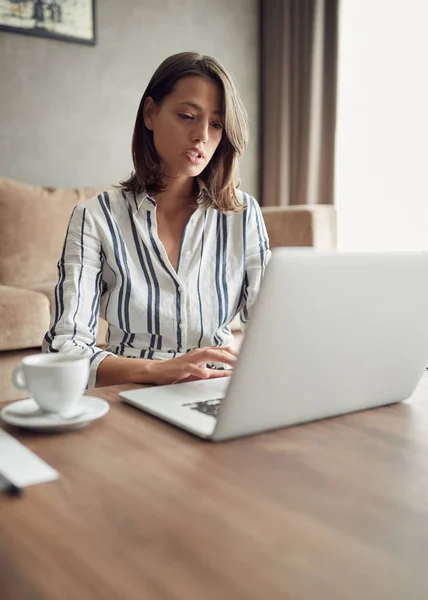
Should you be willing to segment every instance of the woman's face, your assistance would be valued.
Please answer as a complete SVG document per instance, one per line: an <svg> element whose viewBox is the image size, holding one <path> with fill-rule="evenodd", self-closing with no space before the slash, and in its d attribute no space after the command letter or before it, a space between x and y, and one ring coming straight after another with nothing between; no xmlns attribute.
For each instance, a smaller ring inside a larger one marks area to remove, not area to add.
<svg viewBox="0 0 428 600"><path fill-rule="evenodd" d="M222 105L222 90L218 84L202 76L186 76L179 80L170 94L164 98L160 105L156 106L151 98L146 99L144 114L144 121L147 128L153 131L154 143L157 152L163 165L165 175L169 177L198 176L208 164L219 144L223 134L223 124L221 115Z"/></svg>

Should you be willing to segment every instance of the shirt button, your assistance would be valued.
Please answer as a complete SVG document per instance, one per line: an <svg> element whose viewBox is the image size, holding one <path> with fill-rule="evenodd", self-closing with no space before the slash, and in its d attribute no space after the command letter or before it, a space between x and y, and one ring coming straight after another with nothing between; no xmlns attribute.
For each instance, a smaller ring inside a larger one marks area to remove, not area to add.
<svg viewBox="0 0 428 600"><path fill-rule="evenodd" d="M185 325L183 324L185 323L180 323L179 326L182 330L183 329Z"/></svg>
<svg viewBox="0 0 428 600"><path fill-rule="evenodd" d="M181 293L182 291L182 287L178 287L178 292Z"/></svg>

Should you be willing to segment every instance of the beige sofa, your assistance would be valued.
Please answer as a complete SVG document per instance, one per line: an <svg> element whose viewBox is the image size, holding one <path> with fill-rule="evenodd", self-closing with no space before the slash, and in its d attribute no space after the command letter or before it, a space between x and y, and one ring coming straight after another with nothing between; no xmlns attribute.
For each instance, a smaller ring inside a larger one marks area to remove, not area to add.
<svg viewBox="0 0 428 600"><path fill-rule="evenodd" d="M41 341L48 328L57 275L57 262L60 256L70 214L75 205L100 191L94 188L66 189L37 187L6 179L0 179L0 402L25 397L25 393L14 388L11 382L11 373L14 367L24 356L41 351ZM272 247L279 246L312 246L320 248L336 247L336 215L333 206L324 206L268 207L262 209ZM101 321L97 342L103 343L107 324Z"/></svg>

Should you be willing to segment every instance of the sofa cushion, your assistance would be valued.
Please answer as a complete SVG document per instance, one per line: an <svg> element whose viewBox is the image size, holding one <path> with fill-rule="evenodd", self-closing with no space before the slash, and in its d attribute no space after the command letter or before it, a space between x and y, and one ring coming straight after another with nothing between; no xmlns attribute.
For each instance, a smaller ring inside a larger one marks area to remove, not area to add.
<svg viewBox="0 0 428 600"><path fill-rule="evenodd" d="M0 284L24 287L33 283L55 280L57 262L60 257L68 223L72 210L76 204L100 192L97 188L71 189L51 188L34 186L0 177Z"/></svg>
<svg viewBox="0 0 428 600"><path fill-rule="evenodd" d="M48 328L50 315L49 301L45 295L29 290L0 285L0 351L7 351L39 347Z"/></svg>

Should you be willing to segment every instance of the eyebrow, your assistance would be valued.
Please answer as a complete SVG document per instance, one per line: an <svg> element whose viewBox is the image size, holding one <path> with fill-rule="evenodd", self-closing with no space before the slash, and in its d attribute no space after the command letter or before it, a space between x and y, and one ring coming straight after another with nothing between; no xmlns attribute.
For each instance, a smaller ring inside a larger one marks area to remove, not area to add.
<svg viewBox="0 0 428 600"><path fill-rule="evenodd" d="M182 105L184 104L191 107L200 112L203 112L203 108L199 105L193 102L187 101L183 101L178 104ZM218 110L213 113L213 114L217 115L221 115L221 111Z"/></svg>

